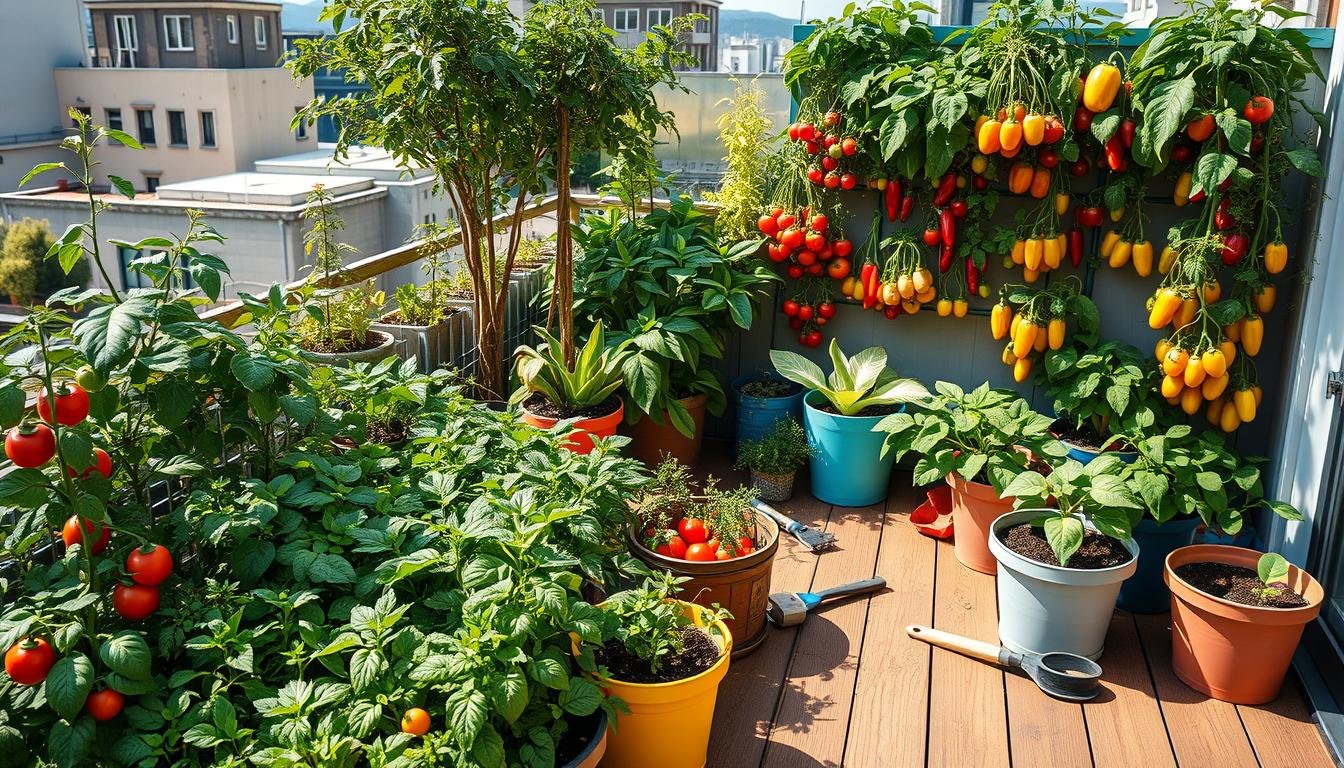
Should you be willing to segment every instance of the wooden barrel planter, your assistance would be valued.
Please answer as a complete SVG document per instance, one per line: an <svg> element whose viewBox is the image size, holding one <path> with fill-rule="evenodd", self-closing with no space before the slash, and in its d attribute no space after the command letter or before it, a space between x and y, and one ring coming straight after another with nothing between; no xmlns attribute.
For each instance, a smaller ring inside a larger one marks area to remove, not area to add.
<svg viewBox="0 0 1344 768"><path fill-rule="evenodd" d="M665 557L648 549L639 542L634 527L627 531L628 546L631 552L648 566L691 579L683 584L678 597L706 607L718 604L732 613L733 618L725 621L733 638L732 658L740 658L752 652L762 644L767 634L766 615L773 562L779 543L779 526L763 513L755 512L757 548L747 556L724 561L698 562Z"/></svg>

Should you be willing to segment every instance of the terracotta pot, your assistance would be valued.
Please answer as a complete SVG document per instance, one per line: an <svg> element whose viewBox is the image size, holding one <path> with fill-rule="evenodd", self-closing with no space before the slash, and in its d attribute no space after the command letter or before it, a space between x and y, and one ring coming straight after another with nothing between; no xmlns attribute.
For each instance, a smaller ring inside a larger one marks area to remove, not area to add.
<svg viewBox="0 0 1344 768"><path fill-rule="evenodd" d="M1222 563L1254 569L1262 552L1225 545L1192 545L1175 550L1166 558L1165 579L1171 591L1172 661L1175 674L1190 687L1212 697L1237 704L1258 705L1276 699L1306 624L1317 618L1324 598L1324 588L1308 574L1291 564L1285 583L1308 602L1301 608L1276 608L1249 606L1208 595L1185 582L1173 572L1182 565L1204 562Z"/></svg>
<svg viewBox="0 0 1344 768"><path fill-rule="evenodd" d="M608 415L574 420L571 425L572 431L564 446L569 450L585 456L594 449L593 438L602 438L614 436L624 414L623 402L618 399L618 408ZM520 409L522 422L542 429L549 430L561 421L560 420L532 413L524 407Z"/></svg>
<svg viewBox="0 0 1344 768"><path fill-rule="evenodd" d="M1013 510L1013 499L1000 499L991 485L965 480L955 473L950 473L945 480L952 490L952 509L954 550L957 560L963 565L979 572L994 575L998 570L998 563L989 547L990 530L995 519Z"/></svg>
<svg viewBox="0 0 1344 768"><path fill-rule="evenodd" d="M691 467L698 465L703 439L703 427L706 411L707 395L702 394L678 400L690 414L695 426L694 435L689 438L681 434L675 427L666 413L661 414L662 425L647 416L641 417L638 422L629 426L629 433L632 438L630 449L632 455L650 467L656 466L662 459L664 454L668 454L684 465Z"/></svg>

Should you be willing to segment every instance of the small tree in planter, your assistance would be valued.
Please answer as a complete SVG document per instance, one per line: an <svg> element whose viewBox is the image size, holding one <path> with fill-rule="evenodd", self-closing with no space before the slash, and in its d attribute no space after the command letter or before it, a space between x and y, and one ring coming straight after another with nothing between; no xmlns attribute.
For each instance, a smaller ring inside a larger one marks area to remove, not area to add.
<svg viewBox="0 0 1344 768"><path fill-rule="evenodd" d="M845 355L834 338L828 350L835 370L828 376L816 364L796 353L772 349L770 358L781 375L811 390L804 398L804 421L809 442L813 450L811 457L812 494L820 500L844 506L864 506L877 503L886 497L894 456L884 450L884 436L874 430L881 420L900 409L902 405L928 397L928 390L914 380L901 378L887 367L887 353L883 347L868 348L851 357Z"/></svg>
<svg viewBox="0 0 1344 768"><path fill-rule="evenodd" d="M628 353L629 341L612 346L607 345L603 328L600 322L590 335L581 353L571 366L560 357L562 346L558 340L544 331L537 331L543 341L535 348L527 346L520 347L517 354L516 373L520 383L511 400L522 407L524 422L547 430L562 421L573 420L573 433L567 446L576 453L587 454L594 448L593 439L613 436L624 412L623 402L616 393L622 384L622 364Z"/></svg>
<svg viewBox="0 0 1344 768"><path fill-rule="evenodd" d="M796 470L809 460L813 452L802 426L792 417L776 423L769 433L760 439L741 442L738 447L737 467L749 469L752 485L758 497L765 501L787 501L792 495Z"/></svg>
<svg viewBox="0 0 1344 768"><path fill-rule="evenodd" d="M1135 571L1138 551L1129 534L1141 507L1128 481L1130 470L1118 457L1103 455L1085 465L1070 459L1056 465L1048 475L1029 468L1023 471L1004 489L1004 496L1015 497L1018 510L1001 515L991 526L989 546L998 563L999 636L1005 646L1013 650L1035 652L1066 651L1096 659L1100 656L1120 585Z"/></svg>
<svg viewBox="0 0 1344 768"><path fill-rule="evenodd" d="M427 279L423 285L404 284L396 288L393 295L396 308L384 314L371 328L390 334L399 343L405 345L406 352L418 359L420 370L427 373L442 367L460 357L469 338L466 328L466 308L453 302L453 295L449 287L448 250L443 241L457 230L452 225L430 224L419 227L418 233L425 241L426 256L421 259L421 270ZM470 284L467 280L465 296L470 296Z"/></svg>
<svg viewBox="0 0 1344 768"><path fill-rule="evenodd" d="M1125 460L1133 460L1131 440L1153 431L1168 410L1157 401L1155 393L1161 374L1151 358L1132 346L1108 340L1093 347L1076 345L1047 353L1040 377L1051 395L1058 419L1052 427L1053 433L1068 445L1071 457L1085 463L1102 452L1122 452Z"/></svg>
<svg viewBox="0 0 1344 768"><path fill-rule="evenodd" d="M601 605L612 636L596 654L607 692L625 703L629 711L617 715L603 764L615 768L638 768L647 764L649 745L666 742L665 736L674 726L679 735L676 745L664 747L674 751L660 761L662 765L703 766L706 761L718 685L727 673L733 640L723 620L727 612L672 599L681 580L667 573L650 576L641 587L615 594Z"/></svg>
<svg viewBox="0 0 1344 768"><path fill-rule="evenodd" d="M923 485L945 480L952 490L956 558L965 566L988 574L998 569L988 546L990 524L1012 508L1012 500L1000 497L1007 485L1036 459L1042 461L1064 456L1066 449L1050 435L1051 418L1037 413L1015 391L990 389L987 383L968 393L953 383L936 382L936 396L908 412L886 417L877 428L887 434L883 449L899 459L912 452L920 455L914 469L914 483ZM1042 463L1037 468L1049 471Z"/></svg>

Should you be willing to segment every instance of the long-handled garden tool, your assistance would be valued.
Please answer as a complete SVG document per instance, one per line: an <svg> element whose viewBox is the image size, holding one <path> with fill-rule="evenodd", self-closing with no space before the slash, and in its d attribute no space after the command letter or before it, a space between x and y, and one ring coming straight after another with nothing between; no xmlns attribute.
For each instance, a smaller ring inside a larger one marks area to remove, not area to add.
<svg viewBox="0 0 1344 768"><path fill-rule="evenodd" d="M1076 654L1060 652L1040 654L1027 652L1019 653L989 643L918 625L910 625L905 629L910 637L978 660L1005 667L1021 669L1047 694L1070 701L1083 701L1093 699L1100 691L1099 679L1103 671L1096 662Z"/></svg>
<svg viewBox="0 0 1344 768"><path fill-rule="evenodd" d="M825 601L875 592L886 587L886 580L880 576L821 590L815 593L808 592L798 593L784 592L774 593L769 596L767 615L777 626L786 627L802 624L806 619L808 612Z"/></svg>

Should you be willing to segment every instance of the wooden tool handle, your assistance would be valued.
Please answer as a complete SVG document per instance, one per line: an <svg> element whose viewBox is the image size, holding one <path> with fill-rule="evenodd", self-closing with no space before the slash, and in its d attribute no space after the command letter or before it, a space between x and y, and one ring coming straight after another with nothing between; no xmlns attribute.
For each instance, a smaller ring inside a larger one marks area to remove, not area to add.
<svg viewBox="0 0 1344 768"><path fill-rule="evenodd" d="M906 628L907 636L975 659L998 665L1002 649L996 645L920 625L911 625Z"/></svg>

